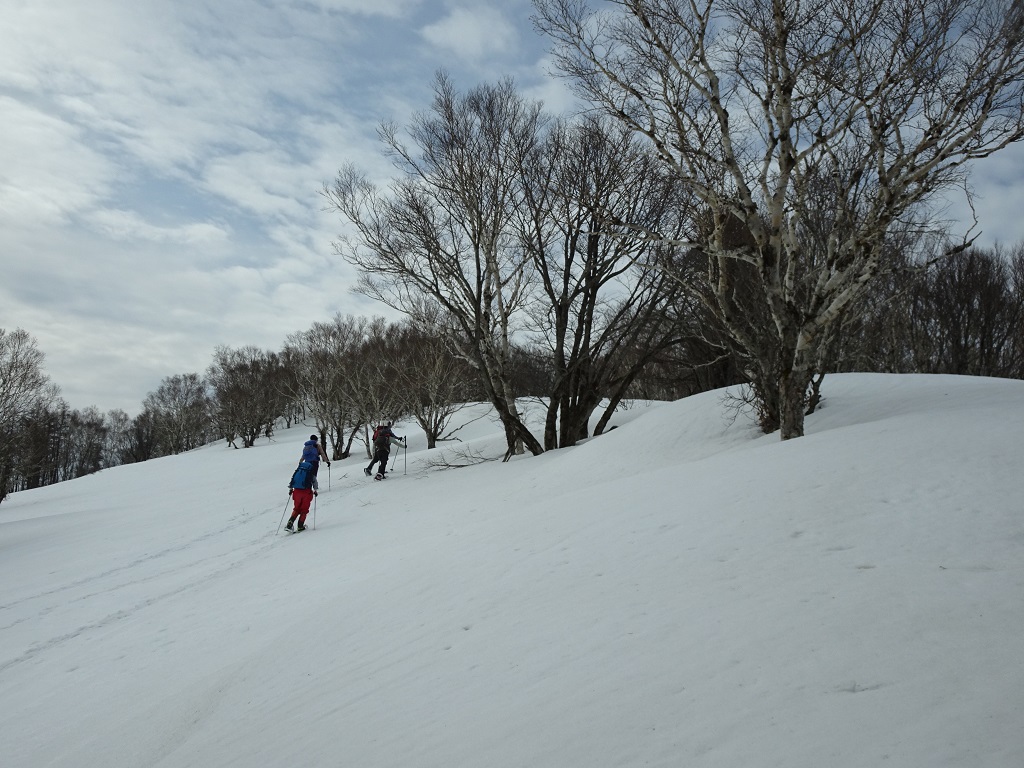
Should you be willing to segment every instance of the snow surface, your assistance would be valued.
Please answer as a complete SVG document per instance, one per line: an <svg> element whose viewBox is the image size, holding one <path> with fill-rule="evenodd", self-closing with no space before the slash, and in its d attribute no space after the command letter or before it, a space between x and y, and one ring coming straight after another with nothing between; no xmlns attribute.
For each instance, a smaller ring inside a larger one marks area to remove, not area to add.
<svg viewBox="0 0 1024 768"><path fill-rule="evenodd" d="M464 443L427 452L423 436L407 426L411 446L383 484L363 477L361 455L323 469L314 530L295 535L276 533L288 501L285 488L310 428L298 427L245 451L218 445L12 496L0 506L0 764L7 768L159 766L546 767L665 766L749 768L1022 767L1024 756L1024 382L978 378L849 374L826 379L824 407L808 419L805 439L782 442L731 416L720 392L620 412L616 430L570 449L458 469L428 469L426 459L467 449L492 457L503 453L501 430L486 416L463 429Z"/></svg>

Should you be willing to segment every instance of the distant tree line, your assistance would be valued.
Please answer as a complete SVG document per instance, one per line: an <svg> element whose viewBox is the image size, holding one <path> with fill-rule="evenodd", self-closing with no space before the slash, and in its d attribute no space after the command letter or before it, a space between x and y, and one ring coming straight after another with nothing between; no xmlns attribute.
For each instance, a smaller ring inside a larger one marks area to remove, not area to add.
<svg viewBox="0 0 1024 768"><path fill-rule="evenodd" d="M335 460L367 449L369 428L383 418L415 421L432 447L448 437L452 417L464 403L486 400L486 389L473 365L449 347L443 334L404 323L340 315L289 336L280 351L218 347L206 372L167 376L142 402L141 412L134 417L121 410L72 409L43 371L44 356L33 338L23 330L0 330L0 483L1 494L52 484L116 466L184 452L219 439L239 449L273 435L275 428L304 422L323 437ZM943 373L1024 379L1024 243L1011 248L972 248L929 265L911 265L874 285L833 340L825 372ZM594 361L621 370L639 369L620 392L612 385L588 393L608 411L612 398L670 400L751 380L744 374L742 356L730 351L725 331L715 331L714 320L689 307L690 333L652 353L630 345L621 351L624 362ZM509 387L518 400L535 397L546 410L564 369L544 346L536 344L511 346Z"/></svg>
<svg viewBox="0 0 1024 768"><path fill-rule="evenodd" d="M220 439L237 448L250 447L261 437L272 437L277 426L301 422L312 424L338 459L349 455L356 441L367 451L370 426L383 419L414 419L422 428L431 447L446 436L451 417L466 403L482 398L469 367L429 332L406 325L337 315L330 323L315 323L309 330L289 335L283 350L271 351L249 346L238 348L218 347L206 372L168 376L143 400L140 413L134 417L119 409L103 414L94 407L72 410L43 370L44 355L28 332L0 330L0 499L15 491L34 488L82 476L105 468L181 453Z"/></svg>

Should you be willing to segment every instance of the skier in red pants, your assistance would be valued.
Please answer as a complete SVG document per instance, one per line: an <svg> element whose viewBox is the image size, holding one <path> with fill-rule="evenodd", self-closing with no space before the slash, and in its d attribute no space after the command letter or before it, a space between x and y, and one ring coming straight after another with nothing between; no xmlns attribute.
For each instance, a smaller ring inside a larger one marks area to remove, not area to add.
<svg viewBox="0 0 1024 768"><path fill-rule="evenodd" d="M294 503L294 507L293 512L285 527L288 531L293 529L293 524L298 520L296 531L301 531L305 529L305 520L310 510L311 503L317 492L312 489L293 489L292 496Z"/></svg>
<svg viewBox="0 0 1024 768"><path fill-rule="evenodd" d="M309 512L312 501L317 494L318 484L312 469L307 462L301 462L294 474L289 484L289 494L292 498L294 503L293 511L285 528L291 532L297 519L296 531L305 530L305 520Z"/></svg>

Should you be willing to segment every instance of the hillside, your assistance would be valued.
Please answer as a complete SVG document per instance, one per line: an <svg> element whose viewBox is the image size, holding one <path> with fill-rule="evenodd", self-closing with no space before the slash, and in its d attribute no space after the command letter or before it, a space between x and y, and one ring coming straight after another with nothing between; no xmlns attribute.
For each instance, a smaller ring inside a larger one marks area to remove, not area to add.
<svg viewBox="0 0 1024 768"><path fill-rule="evenodd" d="M729 415L720 392L621 412L614 431L570 449L458 469L429 469L437 454L467 449L492 457L502 453L500 428L484 416L460 431L464 443L428 452L421 434L404 425L411 447L384 484L363 477L361 456L323 469L314 530L291 536L276 533L287 502L286 485L309 428L298 427L245 451L217 445L9 497L0 507L0 732L5 768L227 767L600 768L615 766L845 768L870 766L1019 768L1024 762L1024 668L1019 661L1024 614L1024 382L976 378L848 374L827 379L824 406L807 420L807 437L784 443Z"/></svg>

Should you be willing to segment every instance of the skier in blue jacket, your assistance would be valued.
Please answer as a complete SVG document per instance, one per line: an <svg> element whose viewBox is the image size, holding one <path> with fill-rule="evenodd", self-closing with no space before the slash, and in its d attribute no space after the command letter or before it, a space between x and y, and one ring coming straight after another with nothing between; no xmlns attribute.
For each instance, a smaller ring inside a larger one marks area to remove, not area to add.
<svg viewBox="0 0 1024 768"><path fill-rule="evenodd" d="M309 441L305 441L300 461L308 461L313 467L313 475L316 476L321 458L330 467L330 462L320 443L316 434L311 434Z"/></svg>

